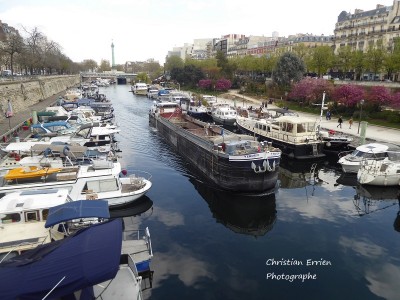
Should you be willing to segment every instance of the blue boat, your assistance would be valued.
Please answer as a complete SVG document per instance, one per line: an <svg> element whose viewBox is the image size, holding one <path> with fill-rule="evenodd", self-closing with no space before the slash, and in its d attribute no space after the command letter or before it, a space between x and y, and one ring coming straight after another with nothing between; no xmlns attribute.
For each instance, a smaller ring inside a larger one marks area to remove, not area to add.
<svg viewBox="0 0 400 300"><path fill-rule="evenodd" d="M82 200L67 203L50 208L47 220L45 224L45 228L50 228L50 236L52 240L58 240L62 239L66 236L70 236L83 227L91 226L110 218L109 208L107 202L102 200ZM135 262L136 267L140 275L150 275L144 277L149 277L152 272L150 269L150 263L153 256L150 232L147 226L145 229L133 230L124 229L123 233L122 252L133 257Z"/></svg>
<svg viewBox="0 0 400 300"><path fill-rule="evenodd" d="M141 286L141 278L132 264L132 258L128 255L121 255L122 227L123 229L121 218L82 229L75 234L65 239L43 245L0 263L0 294L2 299L57 299L66 297L62 299L95 299L101 295L101 299L142 299Z"/></svg>

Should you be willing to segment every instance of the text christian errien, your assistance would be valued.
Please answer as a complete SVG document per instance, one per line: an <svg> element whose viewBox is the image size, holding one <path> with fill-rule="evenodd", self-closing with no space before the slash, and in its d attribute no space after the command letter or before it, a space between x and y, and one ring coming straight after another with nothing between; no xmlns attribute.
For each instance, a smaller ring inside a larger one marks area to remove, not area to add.
<svg viewBox="0 0 400 300"><path fill-rule="evenodd" d="M273 258L267 260L266 263L267 266L298 266L302 265L309 266L330 266L332 265L331 261L325 260L321 258L320 260L316 260L310 259L305 260L305 264L302 260L289 259L285 259L277 260Z"/></svg>
<svg viewBox="0 0 400 300"><path fill-rule="evenodd" d="M320 260L306 259L305 261L292 259L283 259L277 260L272 258L267 260L266 263L267 266L305 266L309 267L314 266L332 266L331 261L325 260L321 258ZM266 279L275 280L285 280L291 282L296 281L294 280L299 280L303 282L306 280L317 280L317 275L310 272L301 274L285 274L287 273L275 274L273 271L272 273L268 273Z"/></svg>

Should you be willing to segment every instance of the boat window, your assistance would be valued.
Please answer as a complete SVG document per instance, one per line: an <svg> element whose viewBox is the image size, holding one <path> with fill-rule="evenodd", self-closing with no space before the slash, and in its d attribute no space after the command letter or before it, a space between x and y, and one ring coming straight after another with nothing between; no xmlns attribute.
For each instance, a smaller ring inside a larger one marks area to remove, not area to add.
<svg viewBox="0 0 400 300"><path fill-rule="evenodd" d="M308 123L308 132L312 132L316 131L315 123Z"/></svg>
<svg viewBox="0 0 400 300"><path fill-rule="evenodd" d="M89 190L95 193L104 192L116 191L119 190L117 182L117 180L113 178L113 179L100 180L96 181L90 181L85 184L85 186L83 190Z"/></svg>
<svg viewBox="0 0 400 300"><path fill-rule="evenodd" d="M400 152L388 152L388 156L389 160L394 161L400 161Z"/></svg>
<svg viewBox="0 0 400 300"><path fill-rule="evenodd" d="M38 211L27 211L29 212L25 212L25 220L26 222L35 221L39 221L39 216Z"/></svg>
<svg viewBox="0 0 400 300"><path fill-rule="evenodd" d="M6 224L9 223L20 222L21 220L20 214L18 213L11 213L9 214L2 214L1 217L1 221L0 223Z"/></svg>
<svg viewBox="0 0 400 300"><path fill-rule="evenodd" d="M42 219L43 221L47 220L49 212L49 209L43 209L42 212Z"/></svg>
<svg viewBox="0 0 400 300"><path fill-rule="evenodd" d="M83 129L78 132L77 132L76 136L79 136L84 138L88 138L88 133L89 135L90 128L86 128L84 129Z"/></svg>
<svg viewBox="0 0 400 300"><path fill-rule="evenodd" d="M306 132L307 124L297 124L297 133L302 133Z"/></svg>

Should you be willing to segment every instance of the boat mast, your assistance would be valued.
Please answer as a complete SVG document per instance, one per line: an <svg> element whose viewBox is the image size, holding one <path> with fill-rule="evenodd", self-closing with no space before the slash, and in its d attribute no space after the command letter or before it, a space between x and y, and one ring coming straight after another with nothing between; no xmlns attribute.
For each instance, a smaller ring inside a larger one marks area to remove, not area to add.
<svg viewBox="0 0 400 300"><path fill-rule="evenodd" d="M318 129L318 133L320 132L322 120L323 112L325 97L325 90L323 93L321 108L320 115L320 119Z"/></svg>

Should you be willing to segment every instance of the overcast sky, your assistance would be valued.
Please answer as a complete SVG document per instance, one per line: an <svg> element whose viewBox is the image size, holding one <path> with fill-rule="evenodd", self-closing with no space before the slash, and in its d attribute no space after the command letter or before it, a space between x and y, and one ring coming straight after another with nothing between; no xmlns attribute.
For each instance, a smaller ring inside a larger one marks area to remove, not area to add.
<svg viewBox="0 0 400 300"><path fill-rule="evenodd" d="M168 51L177 46L181 46L185 43L192 43L194 39L220 37L226 34L262 35L271 36L273 31L277 31L281 37L301 33L332 35L339 13L344 10L353 13L355 9L372 10L378 3L387 6L393 5L393 0L335 0L331 1L321 0L289 0L283 1L251 0L101 0L0 0L0 20L19 30L23 34L22 26L30 30L36 27L50 39L58 43L62 48L64 53L75 62L80 62L86 59L93 59L100 63L101 58L111 61L111 44L113 40L116 64L122 64L126 61L141 61L153 58L163 64Z"/></svg>

